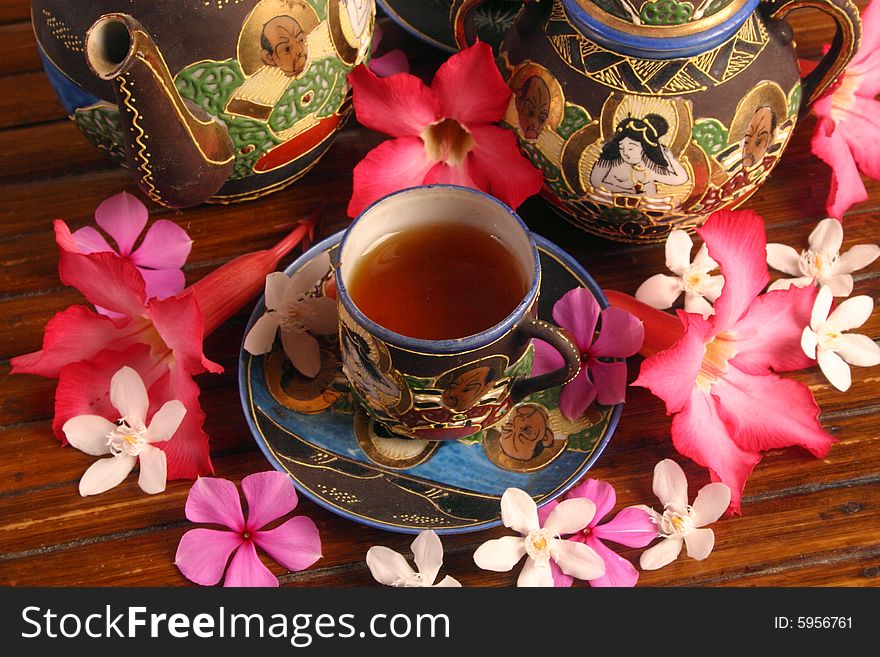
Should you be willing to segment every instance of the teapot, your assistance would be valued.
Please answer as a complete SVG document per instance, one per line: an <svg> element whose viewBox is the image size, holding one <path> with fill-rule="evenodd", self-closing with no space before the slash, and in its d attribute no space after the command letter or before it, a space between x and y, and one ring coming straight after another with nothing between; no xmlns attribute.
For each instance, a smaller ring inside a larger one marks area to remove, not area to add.
<svg viewBox="0 0 880 657"><path fill-rule="evenodd" d="M698 227L713 211L738 207L756 191L776 166L801 114L830 87L857 50L861 31L858 9L848 0L543 0L527 3L506 35L497 61L514 95L503 122L516 133L523 153L544 173L543 195L561 215L585 231L618 241L661 241L674 229ZM835 19L836 35L828 52L813 71L801 78L791 28L783 19L790 11L803 7L818 8ZM481 0L454 0L449 18L458 44L463 47L474 40L473 12Z"/></svg>
<svg viewBox="0 0 880 657"><path fill-rule="evenodd" d="M157 203L177 209L205 202L228 203L256 198L289 185L307 173L325 153L352 110L346 73L369 57L375 18L374 0L32 0L32 19L38 47L48 76L63 106L87 139L127 167L143 192Z"/></svg>

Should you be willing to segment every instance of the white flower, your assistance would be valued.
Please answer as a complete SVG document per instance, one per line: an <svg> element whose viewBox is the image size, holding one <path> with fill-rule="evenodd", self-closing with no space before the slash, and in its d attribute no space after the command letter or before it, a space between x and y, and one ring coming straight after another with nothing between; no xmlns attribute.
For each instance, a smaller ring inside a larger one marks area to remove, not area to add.
<svg viewBox="0 0 880 657"><path fill-rule="evenodd" d="M550 565L551 557L565 574L581 580L593 580L605 575L605 564L601 557L591 548L579 542L563 540L560 536L577 533L589 524L595 514L595 505L591 500L580 498L562 501L554 508L541 529L535 501L525 492L516 488L508 488L501 498L501 517L505 526L521 534L521 537L508 536L488 541L479 547L474 555L475 564L482 569L501 572L511 570L525 554L528 558L518 578L517 585L521 587L554 586Z"/></svg>
<svg viewBox="0 0 880 657"><path fill-rule="evenodd" d="M873 298L866 296L858 296L845 300L829 315L832 303L832 290L827 286L823 286L818 293L811 315L810 326L804 328L801 341L802 350L811 358L816 358L820 368L830 383L840 391L847 391L851 385L851 373L847 363L858 366L867 367L880 364L880 347L870 337L859 334L843 334L847 330L859 327L867 321L873 310Z"/></svg>
<svg viewBox="0 0 880 657"><path fill-rule="evenodd" d="M708 274L719 266L709 257L706 245L701 246L692 263L689 258L694 243L684 230L674 230L669 235L666 242L666 266L675 276L660 274L651 277L641 284L635 295L637 299L653 307L660 309L670 308L684 291L685 295L684 307L687 312L698 313L706 318L714 313L711 303L715 301L721 293L724 281L723 276Z"/></svg>
<svg viewBox="0 0 880 657"><path fill-rule="evenodd" d="M143 492L153 494L165 491L167 471L166 454L151 444L170 440L180 425L186 412L184 404L177 400L168 401L153 415L150 424L146 426L146 418L149 402L145 386L140 376L131 367L123 367L112 376L110 387L110 401L122 417L115 424L103 417L95 415L80 415L70 419L61 427L70 444L85 453L96 456L111 454L110 458L98 460L87 469L79 483L79 492L83 497L107 491L123 481L139 461L140 467L138 483Z"/></svg>
<svg viewBox="0 0 880 657"><path fill-rule="evenodd" d="M307 295L330 269L330 257L327 251L307 263L290 277L282 272L276 272L266 276L265 297L266 313L258 319L245 338L244 349L255 356L271 351L276 333L280 330L282 345L285 353L295 368L306 377L314 378L321 368L319 343L309 332L321 335L332 335L338 330L338 319L336 301L327 297L311 297Z"/></svg>
<svg viewBox="0 0 880 657"><path fill-rule="evenodd" d="M665 459L654 467L653 491L665 507L662 515L645 506L638 506L653 515L663 541L643 552L640 559L640 565L643 570L655 570L666 566L677 558L686 543L688 556L701 561L710 554L714 546L714 531L704 527L717 520L729 506L731 494L729 487L722 483L710 483L700 490L692 506L688 505L686 476L680 466L670 459Z"/></svg>
<svg viewBox="0 0 880 657"><path fill-rule="evenodd" d="M787 289L792 285L799 287L805 287L814 283L818 286L828 286L834 296L846 297L851 294L853 287L852 272L865 267L880 256L880 245L857 245L842 255L838 254L843 240L843 229L841 223L835 218L826 218L819 223L809 236L809 248L799 254L793 248L786 245L773 243L767 244L767 261L772 268L796 277L792 279L778 279L770 285L769 290Z"/></svg>
<svg viewBox="0 0 880 657"><path fill-rule="evenodd" d="M434 584L443 561L443 549L440 539L433 530L422 530L411 545L419 573L413 570L402 555L384 546L374 546L369 549L366 556L366 562L373 576L380 584L396 587L461 587L460 583L448 575L440 583Z"/></svg>

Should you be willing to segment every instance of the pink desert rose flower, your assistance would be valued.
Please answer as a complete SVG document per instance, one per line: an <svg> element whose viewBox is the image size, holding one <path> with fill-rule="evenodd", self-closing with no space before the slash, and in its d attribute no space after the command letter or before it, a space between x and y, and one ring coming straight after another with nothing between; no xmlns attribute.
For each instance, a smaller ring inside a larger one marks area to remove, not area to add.
<svg viewBox="0 0 880 657"><path fill-rule="evenodd" d="M565 494L565 500L581 498L591 500L596 506L595 514L586 527L570 536L567 540L582 543L593 549L605 563L605 574L595 579L587 580L592 587L634 587L640 574L632 564L605 545L605 540L633 548L643 548L658 536L657 527L648 512L639 507L629 507L622 510L612 519L602 524L599 523L616 505L616 494L612 485L601 480L589 479ZM574 579L563 573L556 564L551 562L551 568L555 587L570 587ZM539 517L542 522L559 503L555 500L539 509Z"/></svg>
<svg viewBox="0 0 880 657"><path fill-rule="evenodd" d="M763 219L752 211L722 211L714 213L698 232L706 244L710 255L719 265L726 282L714 306L715 314L706 319L695 313L678 312L685 334L672 346L644 360L636 385L645 387L665 402L667 413L674 415L671 431L674 448L709 470L712 480L725 483L732 491L730 511L738 514L745 481L765 450L800 445L819 457L825 456L834 440L818 423L819 408L806 385L776 376L775 372L801 369L815 364L800 349L802 328L808 324L816 293L816 287L792 288L759 295L769 281Z"/></svg>
<svg viewBox="0 0 880 657"><path fill-rule="evenodd" d="M148 218L147 208L133 195L123 192L104 200L95 211L95 221L114 241L117 248L113 248L98 230L90 226L84 227L72 233L73 240L82 253L113 252L136 266L144 279L147 298L163 299L178 294L186 286L182 269L191 250L192 241L181 227L169 220L156 220L144 234L141 244L135 249L136 243L146 225Z"/></svg>
<svg viewBox="0 0 880 657"><path fill-rule="evenodd" d="M683 546L686 544L688 556L696 560L703 560L712 552L715 540L713 530L706 527L720 518L730 504L731 490L723 483L710 483L700 490L692 506L688 504L688 486L686 477L681 467L674 461L666 458L654 467L653 491L663 505L662 514L647 507L638 507L650 514L659 529L659 535L663 538L661 542L642 553L639 564L643 570L655 570L666 566L678 557Z"/></svg>
<svg viewBox="0 0 880 657"><path fill-rule="evenodd" d="M224 587L278 587L279 581L261 561L256 550L258 546L277 562L291 571L305 570L321 558L321 544L318 530L313 521L306 516L295 516L271 530L264 529L267 525L293 511L299 500L288 474L275 471L267 471L246 476L240 483L248 505L248 518L244 518L238 492L232 481L216 478L199 478L190 489L185 508L186 517L189 521L225 526L231 531L203 528L196 528L185 533L178 546L175 563L184 576L198 584L208 586L217 584L226 572Z"/></svg>
<svg viewBox="0 0 880 657"><path fill-rule="evenodd" d="M353 102L358 120L366 127L395 137L371 150L354 169L353 193L348 209L349 216L356 217L371 203L397 190L427 184L441 183L462 185L487 192L514 208L541 189L544 177L520 153L514 133L492 124L504 117L511 93L494 64L491 47L483 42L455 54L439 68L430 87L413 75L402 73L381 79L364 66L357 67L348 76L353 92Z"/></svg>
<svg viewBox="0 0 880 657"><path fill-rule="evenodd" d="M369 69L379 77L385 77L399 73L409 73L409 62L403 50L399 49L394 49L380 56L372 56L368 65ZM377 21L374 26L371 52L377 53L384 35L380 25Z"/></svg>
<svg viewBox="0 0 880 657"><path fill-rule="evenodd" d="M853 204L867 200L868 196L858 170L874 179L880 179L880 149L876 148L880 140L880 103L876 100L880 87L880 3L873 0L862 13L862 35L859 49L829 93L813 104L812 111L818 118L811 142L813 152L832 168L831 186L826 208L830 216L839 219Z"/></svg>
<svg viewBox="0 0 880 657"><path fill-rule="evenodd" d="M627 368L625 362L609 360L632 356L641 348L644 337L642 322L626 310L612 307L602 310L592 293L587 288L574 288L565 294L554 306L552 313L555 322L570 333L581 353L581 369L575 378L563 387L559 400L561 410L568 419L580 418L594 400L605 405L622 403L625 398ZM541 374L555 370L563 366L562 356L547 343L536 338L533 374ZM598 337L594 336L597 322L601 322Z"/></svg>

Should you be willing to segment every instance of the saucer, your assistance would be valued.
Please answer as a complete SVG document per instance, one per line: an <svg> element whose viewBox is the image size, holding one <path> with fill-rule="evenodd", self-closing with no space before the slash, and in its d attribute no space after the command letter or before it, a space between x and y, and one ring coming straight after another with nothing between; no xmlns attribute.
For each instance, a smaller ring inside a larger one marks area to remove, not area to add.
<svg viewBox="0 0 880 657"><path fill-rule="evenodd" d="M391 19L416 37L434 46L450 52L458 51L449 21L451 4L450 0L377 0L377 3ZM480 39L488 43L497 49L523 3L507 0L490 0L475 10L475 22Z"/></svg>
<svg viewBox="0 0 880 657"><path fill-rule="evenodd" d="M391 531L413 533L432 527L439 534L477 531L500 525L500 498L508 487L526 490L540 506L556 498L579 481L605 448L616 426L622 406L591 406L580 420L569 421L559 412L559 387L533 394L514 407L499 426L463 440L438 442L398 438L376 425L353 403L341 366L336 335L320 339L322 368L314 379L305 379L294 370L278 344L266 356L253 356L242 349L239 360L239 393L247 421L259 447L276 470L289 473L301 493L324 508L356 522ZM608 303L598 286L577 261L546 239L534 235L543 268L538 316L551 321L552 305L569 289L579 286L588 288L604 308ZM342 231L315 245L285 270L289 276L319 254L337 249ZM244 335L265 310L262 297L253 312Z"/></svg>

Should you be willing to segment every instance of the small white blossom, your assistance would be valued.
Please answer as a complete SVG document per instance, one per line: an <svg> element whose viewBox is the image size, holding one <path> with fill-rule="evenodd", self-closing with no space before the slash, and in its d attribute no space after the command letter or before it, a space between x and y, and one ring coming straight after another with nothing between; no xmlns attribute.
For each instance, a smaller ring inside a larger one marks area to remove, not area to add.
<svg viewBox="0 0 880 657"><path fill-rule="evenodd" d="M443 562L443 549L440 539L433 530L422 530L411 545L414 559L419 571L414 571L401 554L383 546L373 546L367 552L366 561L373 577L381 584L394 587L461 587L460 583L449 575L438 583L434 584Z"/></svg>

